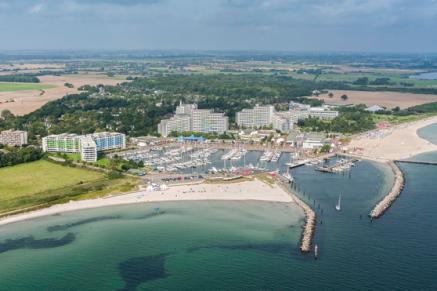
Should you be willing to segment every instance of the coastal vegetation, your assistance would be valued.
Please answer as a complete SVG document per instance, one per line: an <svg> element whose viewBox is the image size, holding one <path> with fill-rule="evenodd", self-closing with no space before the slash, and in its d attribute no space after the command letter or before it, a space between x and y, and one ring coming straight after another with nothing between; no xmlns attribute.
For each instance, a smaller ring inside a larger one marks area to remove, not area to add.
<svg viewBox="0 0 437 291"><path fill-rule="evenodd" d="M40 148L32 147L19 148L11 147L3 147L0 143L0 168L19 164L26 163L39 160L43 157L43 153Z"/></svg>
<svg viewBox="0 0 437 291"><path fill-rule="evenodd" d="M44 160L34 162L0 169L0 216L10 213L45 207L55 204L63 203L73 200L84 199L104 196L111 193L117 193L129 191L133 189L137 183L136 179L127 177L123 177L115 179L111 179L104 173L76 167L69 167Z"/></svg>

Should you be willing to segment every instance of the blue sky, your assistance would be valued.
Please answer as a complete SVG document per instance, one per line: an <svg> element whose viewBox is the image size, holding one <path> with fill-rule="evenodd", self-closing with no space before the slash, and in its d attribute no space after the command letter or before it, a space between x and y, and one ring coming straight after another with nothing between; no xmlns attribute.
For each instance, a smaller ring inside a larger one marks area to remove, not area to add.
<svg viewBox="0 0 437 291"><path fill-rule="evenodd" d="M2 31L0 50L23 49L29 50L38 49L135 49L248 50L322 51L420 52L437 52L437 0L202 0L20 0L0 0L0 24Z"/></svg>

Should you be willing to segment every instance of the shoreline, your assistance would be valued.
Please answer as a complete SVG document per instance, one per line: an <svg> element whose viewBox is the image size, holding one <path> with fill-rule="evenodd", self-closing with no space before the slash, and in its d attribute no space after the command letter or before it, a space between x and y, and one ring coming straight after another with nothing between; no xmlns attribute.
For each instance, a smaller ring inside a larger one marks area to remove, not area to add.
<svg viewBox="0 0 437 291"><path fill-rule="evenodd" d="M353 154L372 159L389 161L390 160L398 160L407 159L417 155L429 152L437 151L437 145L423 138L418 135L418 130L429 125L437 123L437 116L433 116L428 118L399 125L386 129L367 132L358 136L352 140L349 146L352 149L357 149Z"/></svg>
<svg viewBox="0 0 437 291"><path fill-rule="evenodd" d="M272 202L297 204L283 188L276 184L271 186L255 178L253 181L245 181L236 183L222 184L208 184L204 183L188 185L174 185L163 191L148 192L145 190L141 190L127 194L110 196L93 199L74 201L67 203L54 205L50 207L17 214L0 218L0 227L5 225L63 213L104 207L155 202L201 201L251 201Z"/></svg>

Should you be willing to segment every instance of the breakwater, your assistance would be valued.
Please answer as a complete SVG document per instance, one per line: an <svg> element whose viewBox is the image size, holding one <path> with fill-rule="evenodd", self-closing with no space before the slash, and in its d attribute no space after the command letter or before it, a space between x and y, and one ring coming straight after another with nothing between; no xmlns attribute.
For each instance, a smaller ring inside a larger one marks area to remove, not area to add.
<svg viewBox="0 0 437 291"><path fill-rule="evenodd" d="M294 193L289 189L289 184L284 181L279 180L278 183L291 197L294 202L301 208L303 209L306 218L303 233L302 233L300 249L302 253L308 253L312 251L312 244L314 236L316 224L316 215L312 208L308 205L302 200Z"/></svg>
<svg viewBox="0 0 437 291"><path fill-rule="evenodd" d="M395 201L400 195L405 184L405 180L404 175L396 163L392 161L389 161L388 164L391 168L395 176L395 180L391 190L388 195L385 196L372 210L369 215L373 219L381 217L386 211Z"/></svg>

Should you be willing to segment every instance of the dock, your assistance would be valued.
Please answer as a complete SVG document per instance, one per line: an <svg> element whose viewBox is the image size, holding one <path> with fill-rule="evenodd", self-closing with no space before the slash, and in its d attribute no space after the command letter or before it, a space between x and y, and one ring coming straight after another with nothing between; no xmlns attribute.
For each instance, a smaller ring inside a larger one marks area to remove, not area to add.
<svg viewBox="0 0 437 291"><path fill-rule="evenodd" d="M289 189L288 184L285 184L284 181L279 180L278 182L281 187L289 194L294 202L301 208L302 208L306 216L304 228L301 239L300 249L302 253L308 253L312 251L312 244L315 232L316 222L316 215L312 208L308 205Z"/></svg>
<svg viewBox="0 0 437 291"><path fill-rule="evenodd" d="M392 161L389 161L388 164L391 168L395 176L395 180L391 190L388 195L385 196L372 210L369 215L371 219L376 219L382 216L387 210L396 200L400 195L403 189L405 184L405 180L404 175L396 163Z"/></svg>

